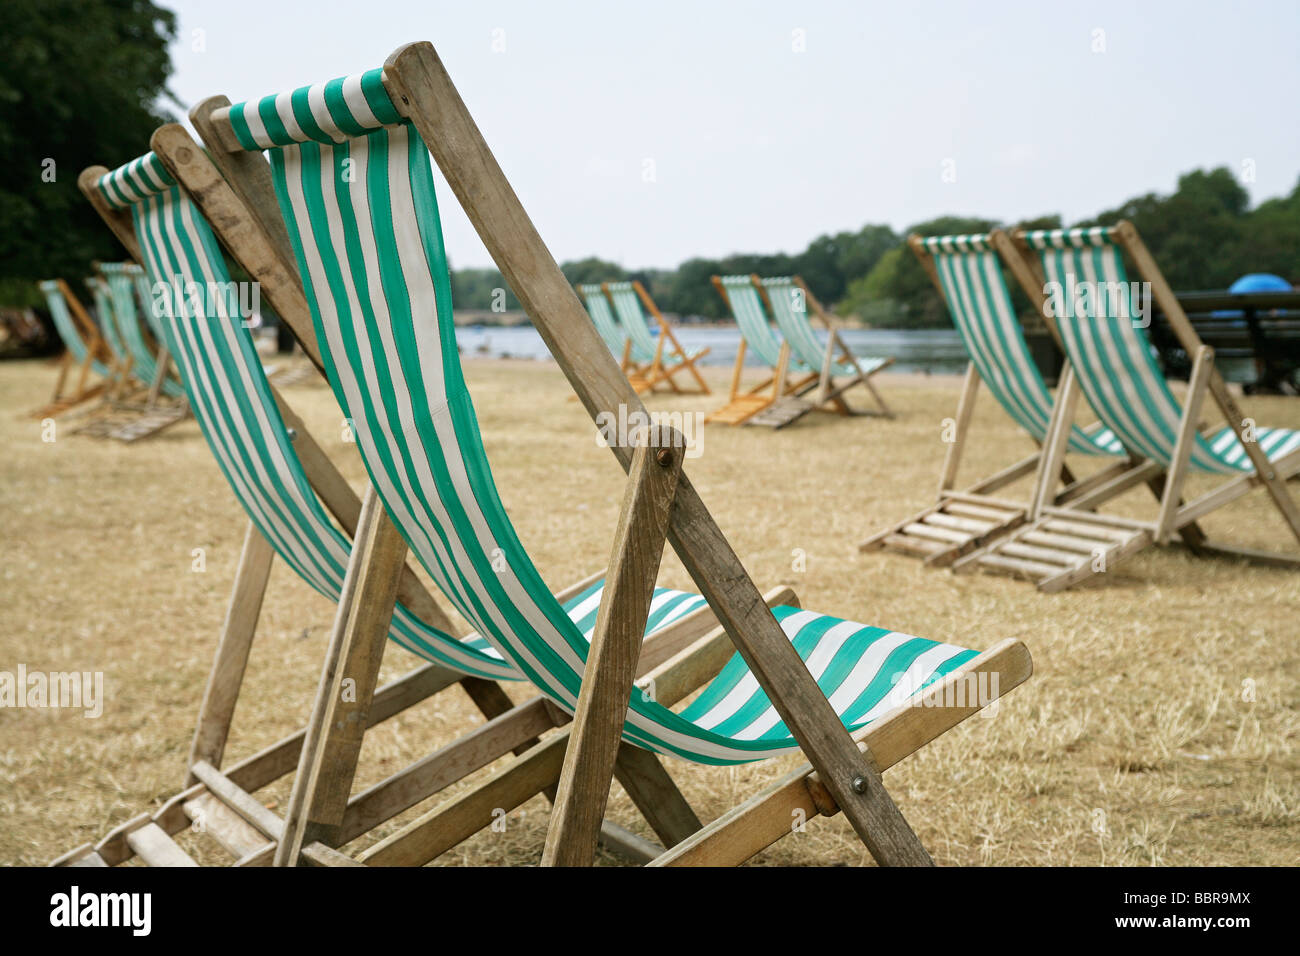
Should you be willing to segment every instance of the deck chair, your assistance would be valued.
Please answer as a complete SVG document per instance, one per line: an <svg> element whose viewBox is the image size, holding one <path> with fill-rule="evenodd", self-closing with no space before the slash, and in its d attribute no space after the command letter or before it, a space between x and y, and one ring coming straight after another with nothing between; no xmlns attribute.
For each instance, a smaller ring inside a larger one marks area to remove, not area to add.
<svg viewBox="0 0 1300 956"><path fill-rule="evenodd" d="M152 865L185 865L189 858L171 837L202 814L207 831L243 866L270 863L284 834L284 819L262 807L251 794L293 770L303 749L303 731L222 771L220 767L271 561L278 554L309 586L335 601L344 596L352 544L347 535L363 538L383 515L372 497L368 512L264 375L254 344L232 301L203 299L200 310L172 293L159 330L176 361L207 442L250 520L225 628L211 672L187 766L187 788L155 812L134 818L96 843L83 845L54 862L59 865L116 865L134 857ZM473 751L487 739L521 751L529 743L544 707L507 716L513 705L495 681L520 679L519 672L486 642L472 635L458 640L443 610L399 561L397 597L386 636L428 662L423 667L371 694L362 722L369 727L454 684L460 686L489 720L484 727L448 752L375 785L348 802L333 834L307 832L298 845L307 860L333 859L332 844L352 840L487 762ZM112 172L96 166L82 173L80 185L130 252L144 256L152 285L171 290L200 286L228 290L230 278L210 226L154 153ZM663 657L713 624L702 598L659 588L647 626L647 655ZM559 593L559 601L588 634L603 585L598 574ZM601 838L609 847L644 859L643 841L608 823ZM259 272L272 304L292 310L296 291ZM338 696L326 680L324 694ZM187 148L205 160L191 140Z"/></svg>
<svg viewBox="0 0 1300 956"><path fill-rule="evenodd" d="M494 487L454 340L448 274L434 194L429 150L589 413L643 408L521 207L429 43L403 46L379 69L235 106L201 103L191 118L212 150L245 197L268 196L260 151L269 152L276 199L303 280L324 365L394 529L391 537L353 550L360 588L383 611L385 563L410 547L451 603L572 722L454 802L431 812L362 854L363 862L421 863L540 791L557 787L543 863L590 863L611 783L616 775L670 848L656 863L739 862L790 832L792 806L808 814L842 812L880 862L926 864L931 860L881 783L880 772L1026 678L1032 664L1022 644L1009 640L982 654L785 606L770 610L683 472L680 434L611 448L630 476L607 578L597 601L590 641L547 588L515 534ZM718 765L801 751L811 760L784 783L703 828L658 763L657 754ZM664 538L669 538L722 626L651 671L632 693ZM996 691L949 706L909 706L923 688L941 695L974 675ZM380 647L386 615L351 614L343 630L358 648ZM667 707L705 682L709 685L691 708L676 714ZM335 189L344 168L355 171L348 190Z"/></svg>
<svg viewBox="0 0 1300 956"><path fill-rule="evenodd" d="M1116 534L1127 533L1143 547L1182 535L1198 554L1223 554L1275 565L1297 566L1300 557L1209 540L1195 522L1262 484L1277 507L1289 532L1300 542L1300 514L1285 482L1300 471L1300 430L1260 427L1242 414L1214 362L1214 351L1201 342L1134 226L1123 221L1110 228L1017 232L1011 254L1022 256L1018 265L1045 294L1050 306L1043 312L1063 343L1072 372L1071 394L1063 394L1060 403L1074 402L1082 393L1110 433L1162 472L1157 515L1151 522L1107 517ZM1060 572L1060 548L1078 546L1068 531L1056 541L1042 540L1045 529L1078 521L1080 504L1076 501L1061 509L1037 505L1025 527L961 560L983 566L985 558L1018 549L1022 576L1040 579ZM1157 363L1140 304L1124 265L1127 253L1177 339L1193 361L1187 392L1182 402L1172 392ZM1227 478L1223 484L1189 502L1182 500L1184 482L1192 471ZM1047 439L1043 482L1055 481L1066 441L1059 434ZM1224 427L1202 429L1201 414L1208 397L1227 421Z"/></svg>
<svg viewBox="0 0 1300 956"><path fill-rule="evenodd" d="M112 397L111 410L78 431L131 443L156 435L187 417L189 410L184 387L172 372L169 354L158 335L142 316L152 312L152 294L141 298L145 281L142 268L133 263L97 263L106 319L114 330L113 340L122 360L123 378L119 392Z"/></svg>
<svg viewBox="0 0 1300 956"><path fill-rule="evenodd" d="M819 384L820 375L791 357L789 343L780 340L771 327L764 289L757 275L711 276L712 284L723 299L737 324L741 337L732 374L727 403L706 417L705 423L715 421L727 424L761 424L776 428L789 424L793 419L780 412L779 405L789 396L796 399ZM771 370L768 376L750 389L741 392L741 382L747 351L751 352Z"/></svg>
<svg viewBox="0 0 1300 956"><path fill-rule="evenodd" d="M710 389L695 364L711 350L707 347L689 355L682 347L671 327L639 281L606 282L601 285L628 340L630 359L638 365L647 384L642 390L652 390L659 384L666 384L675 393L710 394ZM675 379L682 372L689 372L698 387L683 388ZM651 333L651 318L658 329L658 336Z"/></svg>
<svg viewBox="0 0 1300 956"><path fill-rule="evenodd" d="M1057 590L1090 575L1093 567L1110 567L1143 546L1142 536L1091 513L1096 507L1138 483L1158 489L1162 468L1130 452L1113 432L1099 422L1082 428L1070 421L1066 450L1111 463L1079 481L1062 462L1049 483L1040 450L958 491L955 486L979 388L985 386L1000 406L1041 449L1051 429L1055 404L1026 343L1000 264L1005 260L1032 303L1042 304L1042 287L1025 274L1008 236L996 230L987 235L909 237L908 243L940 294L970 356L942 469L936 503L880 532L860 544L861 551L887 549L921 557L928 565L989 569L1023 574L1033 548L1043 546L1042 535L1068 534L1079 540L1066 565L1035 579L1043 590ZM1024 525L1033 511L1072 504L1074 519L1052 519L1069 523L1031 532L1038 540L1021 541L1003 554L985 548ZM1024 501L1000 493L1007 485L1033 473L1033 493ZM1072 379L1067 359L1061 378L1061 393ZM1185 535L1194 545L1196 529L1189 526Z"/></svg>
<svg viewBox="0 0 1300 956"><path fill-rule="evenodd" d="M800 277L767 277L761 280L778 329L791 348L793 357L808 368L820 371L820 386L813 395L808 408L831 406L842 414L865 413L893 417L893 413L870 379L874 375L893 364L893 357L856 357L840 336L835 318L827 312ZM844 394L860 384L872 397L879 411L856 412L844 399ZM827 342L822 345L809 322L810 310L827 332Z"/></svg>
<svg viewBox="0 0 1300 956"><path fill-rule="evenodd" d="M613 314L608 298L600 284L578 284L576 287L600 336L613 355L620 359L620 367L639 394L651 388L644 376L648 365L634 362L631 356L632 343L630 338L624 333Z"/></svg>
<svg viewBox="0 0 1300 956"><path fill-rule="evenodd" d="M27 413L35 419L51 418L103 395L108 387L112 374L109 364L111 360L107 347L91 317L63 279L41 281L38 286L44 296L57 333L65 346L65 350L59 361L59 371L51 401ZM69 387L69 378L74 375L77 381ZM100 380L91 382L92 374Z"/></svg>

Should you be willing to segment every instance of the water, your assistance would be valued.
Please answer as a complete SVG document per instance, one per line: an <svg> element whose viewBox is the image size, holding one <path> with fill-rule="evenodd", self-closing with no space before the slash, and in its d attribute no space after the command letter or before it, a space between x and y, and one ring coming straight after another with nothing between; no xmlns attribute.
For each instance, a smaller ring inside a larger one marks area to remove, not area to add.
<svg viewBox="0 0 1300 956"><path fill-rule="evenodd" d="M968 359L956 329L901 330L843 329L840 334L851 350L859 356L894 356L896 361L891 370L932 373L961 373ZM549 353L539 334L532 326L507 327L485 326L457 327L457 340L466 357L546 359ZM677 326L674 331L684 348L691 353L706 347L711 351L700 362L707 365L729 366L734 363L740 340L739 332L736 328ZM749 353L745 364L757 366L762 364Z"/></svg>

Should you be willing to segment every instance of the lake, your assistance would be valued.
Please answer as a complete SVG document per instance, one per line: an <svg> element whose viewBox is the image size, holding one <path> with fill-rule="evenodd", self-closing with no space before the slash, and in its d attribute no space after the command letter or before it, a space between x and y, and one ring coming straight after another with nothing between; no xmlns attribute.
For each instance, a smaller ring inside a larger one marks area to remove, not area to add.
<svg viewBox="0 0 1300 956"><path fill-rule="evenodd" d="M860 356L895 356L893 370L932 373L961 373L968 359L956 329L907 330L845 329L839 332L850 349ZM457 340L466 357L478 356L500 358L547 359L550 354L534 327L465 326L457 328ZM685 325L675 327L674 332L686 350L691 353L706 347L711 350L700 364L727 366L734 364L740 340L739 331L733 327L694 327ZM762 365L749 353L746 364Z"/></svg>

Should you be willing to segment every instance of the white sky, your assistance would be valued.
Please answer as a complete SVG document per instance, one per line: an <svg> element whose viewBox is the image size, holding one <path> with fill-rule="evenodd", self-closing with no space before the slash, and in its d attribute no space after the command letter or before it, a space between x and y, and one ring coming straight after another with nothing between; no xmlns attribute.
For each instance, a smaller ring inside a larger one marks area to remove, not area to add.
<svg viewBox="0 0 1300 956"><path fill-rule="evenodd" d="M430 39L552 253L561 261L595 254L631 267L670 267L691 256L800 250L817 235L883 221L897 229L947 212L1008 220L1059 211L1070 222L1143 192L1171 192L1181 171L1226 164L1238 173L1255 202L1291 191L1300 173L1300 1L1280 0L1221 2L888 2L686 2L323 0L161 0L180 14L171 88L186 106L220 92L237 102L378 66L402 42ZM449 254L457 267L488 265L491 260L445 185L439 193ZM644 181L646 162L653 162L654 182Z"/></svg>

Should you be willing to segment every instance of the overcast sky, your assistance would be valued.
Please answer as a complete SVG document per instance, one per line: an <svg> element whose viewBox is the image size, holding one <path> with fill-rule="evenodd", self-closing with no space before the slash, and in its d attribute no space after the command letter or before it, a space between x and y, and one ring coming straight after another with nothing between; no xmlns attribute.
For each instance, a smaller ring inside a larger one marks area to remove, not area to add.
<svg viewBox="0 0 1300 956"><path fill-rule="evenodd" d="M239 101L376 67L402 42L430 39L552 253L561 261L595 254L631 267L670 267L691 256L801 250L815 235L884 222L897 229L947 212L1010 220L1051 212L1078 220L1144 191L1171 192L1181 171L1227 164L1257 201L1289 192L1300 174L1300 1L1284 0L1221 2L890 2L617 2L385 0L294 2L279 0L161 0L180 14L171 88L186 107L217 92ZM440 195L449 254L457 266L488 265L489 257L444 184Z"/></svg>

